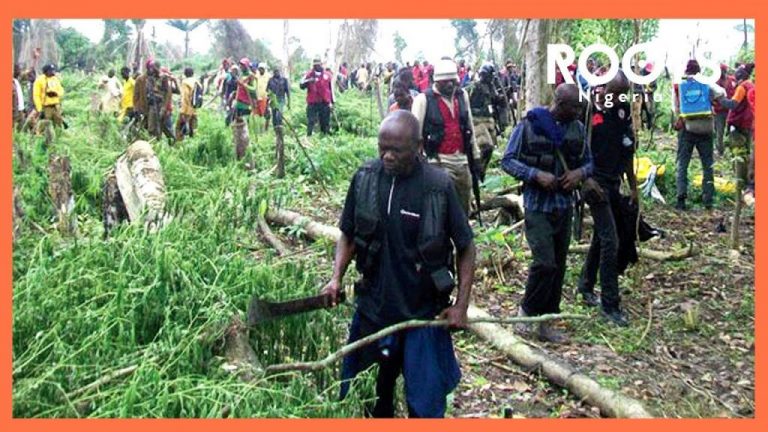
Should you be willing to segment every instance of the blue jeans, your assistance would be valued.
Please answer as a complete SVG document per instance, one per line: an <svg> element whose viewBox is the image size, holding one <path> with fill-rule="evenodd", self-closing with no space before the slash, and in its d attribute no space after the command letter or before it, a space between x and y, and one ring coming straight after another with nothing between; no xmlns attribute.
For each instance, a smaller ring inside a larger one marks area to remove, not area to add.
<svg viewBox="0 0 768 432"><path fill-rule="evenodd" d="M677 166L676 181L678 201L685 201L687 197L688 181L688 169L694 148L696 149L700 157L703 171L702 200L705 206L712 206L714 194L713 149L713 137L711 134L707 135L694 134L681 129L678 133Z"/></svg>
<svg viewBox="0 0 768 432"><path fill-rule="evenodd" d="M340 392L341 400L347 395L350 385L349 380L375 363L379 364L379 369L376 384L376 405L366 407L367 415L377 418L394 418L395 410L394 400L396 380L401 373L404 378L407 408L411 418L443 418L446 410L446 397L458 384L461 374L454 352L450 332L444 327L428 327L406 330L386 337L362 348L345 357L342 367L342 384ZM380 330L381 326L375 324L357 311L350 326L349 343Z"/></svg>

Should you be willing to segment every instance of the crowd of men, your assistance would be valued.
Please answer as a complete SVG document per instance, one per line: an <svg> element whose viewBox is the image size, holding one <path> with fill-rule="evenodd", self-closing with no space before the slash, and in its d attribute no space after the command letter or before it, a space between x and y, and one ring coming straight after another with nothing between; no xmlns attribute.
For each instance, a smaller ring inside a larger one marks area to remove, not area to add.
<svg viewBox="0 0 768 432"><path fill-rule="evenodd" d="M380 126L378 139L379 159L367 162L353 175L340 220L341 237L337 244L332 277L322 291L337 299L346 270L353 259L362 278L354 284L357 306L350 328L350 343L396 323L413 319L445 318L449 328L465 327L475 264L475 248L469 223L472 176L483 173L490 156L478 143L483 135L493 135L489 130L490 112L505 96L481 88L495 72L493 66L483 66L468 93L461 86L460 67L444 58L428 68L429 84L423 88L419 71L404 69L392 75L394 105ZM518 317L559 314L577 194L589 205L594 222L592 241L576 288L584 305L598 308L606 321L622 327L630 324L622 309L618 277L638 257L634 248L639 220L637 181L634 170L634 153L637 146L630 92L653 92L653 87L634 88L622 70L605 85L589 88L590 104L580 96L582 81L556 84L552 106L531 108L513 130L500 164L503 170L523 182L524 231L532 256ZM376 401L367 407L369 416L393 417L396 377L404 376L406 406L410 417L443 417L447 398L461 378L448 329L441 327L407 329L367 346L344 359L342 397L349 393L349 378L377 363ZM697 61L690 60L683 81L674 87L674 105L678 118L678 209L685 209L688 163L694 146L702 158L704 173L703 204L711 209L713 193L712 158L715 107L727 110L726 121L734 144L750 154L754 125L754 85L749 81L754 65L739 65L734 76L736 89L730 96L721 86L701 84L694 77L700 70ZM565 343L568 336L547 320L534 330L539 339L551 343ZM527 336L534 332L532 323L519 323L515 329ZM488 140L491 155L496 142ZM624 181L630 194L621 193ZM647 226L645 235L657 234ZM599 280L600 296L594 292Z"/></svg>

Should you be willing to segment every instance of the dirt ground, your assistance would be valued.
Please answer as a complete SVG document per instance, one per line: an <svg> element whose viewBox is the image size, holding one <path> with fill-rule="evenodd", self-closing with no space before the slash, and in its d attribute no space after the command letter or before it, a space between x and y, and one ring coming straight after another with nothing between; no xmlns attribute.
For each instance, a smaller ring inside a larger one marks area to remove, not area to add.
<svg viewBox="0 0 768 432"><path fill-rule="evenodd" d="M575 292L584 254L570 254L562 307L564 312L587 313L595 317L586 321L563 323L571 342L560 346L531 341L554 358L560 359L606 386L642 401L653 415L667 417L754 417L754 220L750 213L741 224L742 250L738 255L727 248L729 234L716 232L719 225L726 220L726 212L720 209L682 212L659 206L646 213L647 222L666 231L666 238L651 240L641 246L656 250L678 249L692 241L697 251L694 256L678 262L661 262L642 259L620 279L623 305L631 323L627 329L619 329L601 319L596 310L581 305ZM599 417L599 411L580 402L565 390L551 386L541 377L523 370L473 335L466 332L457 338L456 345L464 376L453 400L452 415L458 417L514 416L519 417ZM514 316L524 288L528 262L520 259L501 269L502 282L496 272L488 272L477 285L473 297L474 303L496 317ZM585 243L591 234L588 230L581 241Z"/></svg>

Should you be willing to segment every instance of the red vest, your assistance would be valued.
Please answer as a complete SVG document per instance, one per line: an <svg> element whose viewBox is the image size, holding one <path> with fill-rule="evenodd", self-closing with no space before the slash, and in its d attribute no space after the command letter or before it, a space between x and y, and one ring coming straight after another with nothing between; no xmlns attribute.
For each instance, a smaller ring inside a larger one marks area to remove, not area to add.
<svg viewBox="0 0 768 432"><path fill-rule="evenodd" d="M721 78L717 83L720 86L726 91L726 96L729 100L733 96L735 92L736 86L735 80L733 76L724 74ZM729 110L717 103L718 102L713 102L713 106L716 113L721 113L726 112Z"/></svg>
<svg viewBox="0 0 768 432"><path fill-rule="evenodd" d="M307 83L307 95L306 100L308 104L322 103L329 104L332 102L331 87L331 75L325 71L318 77L314 71L310 71L305 75L305 79L314 76L318 79L314 82Z"/></svg>
<svg viewBox="0 0 768 432"><path fill-rule="evenodd" d="M438 153L443 154L452 154L463 150L463 141L459 119L459 105L457 97L453 99L453 111L456 116L452 115L447 105L442 97L438 97L438 105L444 124L444 137L438 149Z"/></svg>
<svg viewBox="0 0 768 432"><path fill-rule="evenodd" d="M744 81L739 85L745 88L745 96L737 106L733 110L729 111L727 122L728 125L732 125L742 129L752 130L754 126L754 112L749 102L748 94L754 87L752 83L748 81Z"/></svg>

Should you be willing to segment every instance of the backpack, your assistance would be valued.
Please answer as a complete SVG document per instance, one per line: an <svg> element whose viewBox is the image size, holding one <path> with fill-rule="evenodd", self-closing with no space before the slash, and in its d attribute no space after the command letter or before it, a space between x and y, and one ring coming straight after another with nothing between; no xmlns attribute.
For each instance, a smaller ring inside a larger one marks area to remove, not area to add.
<svg viewBox="0 0 768 432"><path fill-rule="evenodd" d="M680 118L699 118L712 116L712 102L710 98L710 90L708 85L697 81L690 77L679 83Z"/></svg>
<svg viewBox="0 0 768 432"><path fill-rule="evenodd" d="M193 108L197 109L202 107L203 103L203 86L199 82L195 82L194 90L193 91L192 102Z"/></svg>

